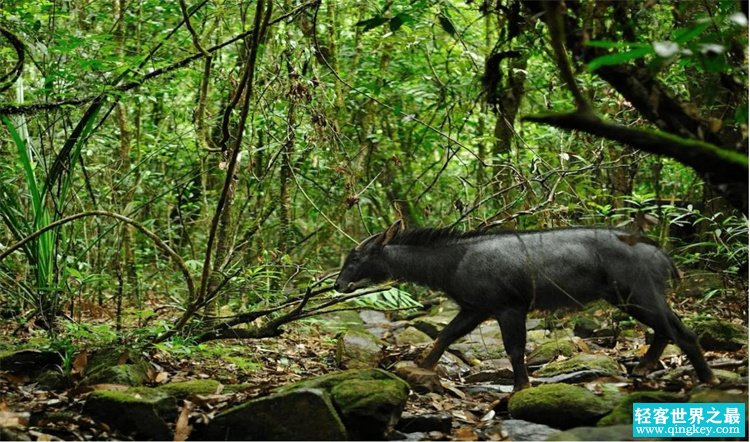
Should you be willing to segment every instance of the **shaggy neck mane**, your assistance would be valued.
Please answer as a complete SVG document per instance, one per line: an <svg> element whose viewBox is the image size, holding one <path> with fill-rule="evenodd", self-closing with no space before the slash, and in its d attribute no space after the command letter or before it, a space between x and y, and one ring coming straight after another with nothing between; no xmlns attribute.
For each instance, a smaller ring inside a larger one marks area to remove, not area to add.
<svg viewBox="0 0 750 442"><path fill-rule="evenodd" d="M388 245L404 245L429 247L443 245L460 241L460 240L498 235L498 233L480 231L462 232L449 228L433 229L435 228L418 228L403 231L391 239Z"/></svg>

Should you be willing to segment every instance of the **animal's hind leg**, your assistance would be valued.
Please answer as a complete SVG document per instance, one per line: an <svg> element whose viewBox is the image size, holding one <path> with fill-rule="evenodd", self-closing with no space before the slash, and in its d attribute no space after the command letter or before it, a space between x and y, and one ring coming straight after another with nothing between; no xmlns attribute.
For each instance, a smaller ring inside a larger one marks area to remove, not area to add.
<svg viewBox="0 0 750 442"><path fill-rule="evenodd" d="M668 310L667 317L669 325L673 335L672 338L676 343L685 353L692 364L701 382L713 384L719 383L706 361L696 335L692 330L688 329L672 311Z"/></svg>
<svg viewBox="0 0 750 442"><path fill-rule="evenodd" d="M638 376L645 376L654 368L665 348L669 339L664 335L656 334L647 352L639 362L639 363L633 370L632 374Z"/></svg>
<svg viewBox="0 0 750 442"><path fill-rule="evenodd" d="M525 359L526 330L525 325L526 312L513 309L509 309L503 311L496 316L501 329L503 342L511 363L514 375L514 391L518 391L530 386Z"/></svg>
<svg viewBox="0 0 750 442"><path fill-rule="evenodd" d="M640 305L630 304L620 307L625 311L644 324L654 329L656 337L667 337L675 342L687 356L691 362L701 382L714 384L718 382L704 358L703 353L698 343L696 335L683 324L667 305L663 298L653 297L654 302L647 305ZM664 347L650 349L640 365L648 364L652 358L660 356Z"/></svg>
<svg viewBox="0 0 750 442"><path fill-rule="evenodd" d="M442 355L449 346L458 339L469 333L488 317L488 314L461 309L458 314L439 334L437 338L433 343L428 352L418 365L423 368L434 369Z"/></svg>

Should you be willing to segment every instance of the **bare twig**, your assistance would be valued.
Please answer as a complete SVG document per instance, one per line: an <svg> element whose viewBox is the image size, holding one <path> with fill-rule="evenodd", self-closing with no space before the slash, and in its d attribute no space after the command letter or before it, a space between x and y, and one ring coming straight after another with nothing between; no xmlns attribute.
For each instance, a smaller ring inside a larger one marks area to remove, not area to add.
<svg viewBox="0 0 750 442"><path fill-rule="evenodd" d="M25 53L25 47L21 40L12 33L0 25L0 32L10 43L16 52L17 56L16 64L14 66L11 70L0 77L0 93L10 88L22 73L24 67Z"/></svg>
<svg viewBox="0 0 750 442"><path fill-rule="evenodd" d="M180 255L178 254L165 243L154 233L136 221L122 215L113 212L103 211L90 211L76 214L54 221L14 244L0 254L0 261L21 248L30 241L32 241L47 231L51 230L81 218L101 216L113 218L133 226L153 241L156 246L168 254L177 266L185 278L189 296L192 297L195 292L195 288L193 279L187 266Z"/></svg>

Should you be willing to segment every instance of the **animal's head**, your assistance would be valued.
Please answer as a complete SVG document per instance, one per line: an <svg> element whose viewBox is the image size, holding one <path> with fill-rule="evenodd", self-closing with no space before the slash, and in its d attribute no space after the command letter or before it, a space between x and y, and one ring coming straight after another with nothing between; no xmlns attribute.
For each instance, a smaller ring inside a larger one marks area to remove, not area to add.
<svg viewBox="0 0 750 442"><path fill-rule="evenodd" d="M383 255L384 248L395 236L403 230L403 221L397 220L386 231L369 237L356 246L349 254L346 259L334 286L337 291L344 293L350 293L357 289L385 281L390 277Z"/></svg>

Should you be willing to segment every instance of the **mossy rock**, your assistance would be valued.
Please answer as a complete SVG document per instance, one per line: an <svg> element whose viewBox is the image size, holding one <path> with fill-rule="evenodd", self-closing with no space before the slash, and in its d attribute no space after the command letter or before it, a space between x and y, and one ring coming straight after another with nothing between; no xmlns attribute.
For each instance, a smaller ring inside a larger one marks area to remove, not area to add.
<svg viewBox="0 0 750 442"><path fill-rule="evenodd" d="M516 392L510 399L508 409L514 419L520 419L551 426L557 428L565 429L583 425L593 425L603 416L610 413L621 397L620 393L613 390L599 396L584 388L566 384L548 384Z"/></svg>
<svg viewBox="0 0 750 442"><path fill-rule="evenodd" d="M70 378L62 373L58 370L45 370L33 379L36 382L40 390L55 391L64 389L70 386L71 382Z"/></svg>
<svg viewBox="0 0 750 442"><path fill-rule="evenodd" d="M718 378L721 383L737 383L742 380L742 376L732 371L720 369L712 369L714 375Z"/></svg>
<svg viewBox="0 0 750 442"><path fill-rule="evenodd" d="M402 381L397 382L390 380L349 380L333 387L331 392L335 405L340 412L351 440L375 440L383 438L388 430L394 428L404 408L408 395L409 389Z"/></svg>
<svg viewBox="0 0 750 442"><path fill-rule="evenodd" d="M337 340L336 355L337 364L343 368L356 369L373 368L377 367L382 355L381 352L385 343L372 334L363 330L350 329L344 332Z"/></svg>
<svg viewBox="0 0 750 442"><path fill-rule="evenodd" d="M177 401L172 397L156 389L140 387L119 391L99 390L93 392L86 401L83 411L95 419L104 422L114 429L124 434L138 439L151 440L172 440L172 433L166 422L173 421L177 413Z"/></svg>
<svg viewBox="0 0 750 442"><path fill-rule="evenodd" d="M584 354L578 354L567 360L552 362L538 370L535 375L541 377L549 377L586 370L597 370L612 376L618 376L622 372L618 363L610 357L604 355Z"/></svg>
<svg viewBox="0 0 750 442"><path fill-rule="evenodd" d="M632 405L635 403L650 403L685 402L687 398L676 393L653 391L640 391L631 393L619 402L615 407L610 414L602 418L597 424L597 426L607 426L625 424L632 424Z"/></svg>
<svg viewBox="0 0 750 442"><path fill-rule="evenodd" d="M681 297L702 297L706 290L714 289L718 287L724 287L724 282L722 276L718 273L710 272L703 270L689 270L685 271L676 288L676 293Z"/></svg>
<svg viewBox="0 0 750 442"><path fill-rule="evenodd" d="M216 393L221 383L215 380L204 379L170 383L159 386L157 389L178 400L184 400L199 395L207 395Z"/></svg>
<svg viewBox="0 0 750 442"><path fill-rule="evenodd" d="M96 351L89 357L89 361L86 367L83 384L90 385L103 383L112 384L119 384L133 386L138 386L144 384L147 380L147 375L149 368L149 363L137 354L122 346L117 346L100 349Z"/></svg>
<svg viewBox="0 0 750 442"><path fill-rule="evenodd" d="M331 394L332 401L340 412L350 439L382 439L397 421L405 405L408 396L409 388L408 384L396 376L380 369L362 369L330 374L306 380L280 388L278 392L286 392L301 389L321 389Z"/></svg>
<svg viewBox="0 0 750 442"><path fill-rule="evenodd" d="M599 322L588 316L581 315L574 318L570 322L573 327L574 335L584 338L588 338L593 336L594 332L600 328L601 326Z"/></svg>
<svg viewBox="0 0 750 442"><path fill-rule="evenodd" d="M580 427L561 432L555 433L549 436L546 440L549 441L622 441L645 440L669 440L652 438L646 439L632 437L632 425L615 425L604 427Z"/></svg>
<svg viewBox="0 0 750 442"><path fill-rule="evenodd" d="M396 376L386 371L379 369L355 369L332 373L300 381L296 383L280 387L277 391L280 392L301 388L316 388L330 391L336 385L345 381L354 380L396 380L400 382L405 382Z"/></svg>
<svg viewBox="0 0 750 442"><path fill-rule="evenodd" d="M425 333L414 327L407 327L407 328L395 334L395 341L397 345L420 345L432 342L434 340L430 336Z"/></svg>
<svg viewBox="0 0 750 442"><path fill-rule="evenodd" d="M139 386L144 384L147 380L147 367L142 364L124 364L122 365L117 365L99 370L85 378L84 384L90 385L103 383L110 384L119 384L133 386Z"/></svg>
<svg viewBox="0 0 750 442"><path fill-rule="evenodd" d="M748 341L748 330L744 327L731 322L713 318L705 318L701 317L689 319L685 321L686 325L697 334L701 345L704 350L729 351L736 351L747 345Z"/></svg>
<svg viewBox="0 0 750 442"><path fill-rule="evenodd" d="M251 400L221 412L204 427L197 428L191 436L191 440L346 440L346 430L327 392L319 389L298 388L258 399Z"/></svg>
<svg viewBox="0 0 750 442"><path fill-rule="evenodd" d="M539 345L547 341L548 339L549 331L545 329L536 329L527 331L527 343L531 343Z"/></svg>
<svg viewBox="0 0 750 442"><path fill-rule="evenodd" d="M721 390L699 387L692 391L688 402L695 403L735 403L744 402L747 410L748 398L747 390L742 391L736 390Z"/></svg>
<svg viewBox="0 0 750 442"><path fill-rule="evenodd" d="M538 365L547 363L560 356L570 357L577 352L577 347L572 341L565 339L556 339L541 344L532 351L527 357L527 365Z"/></svg>

